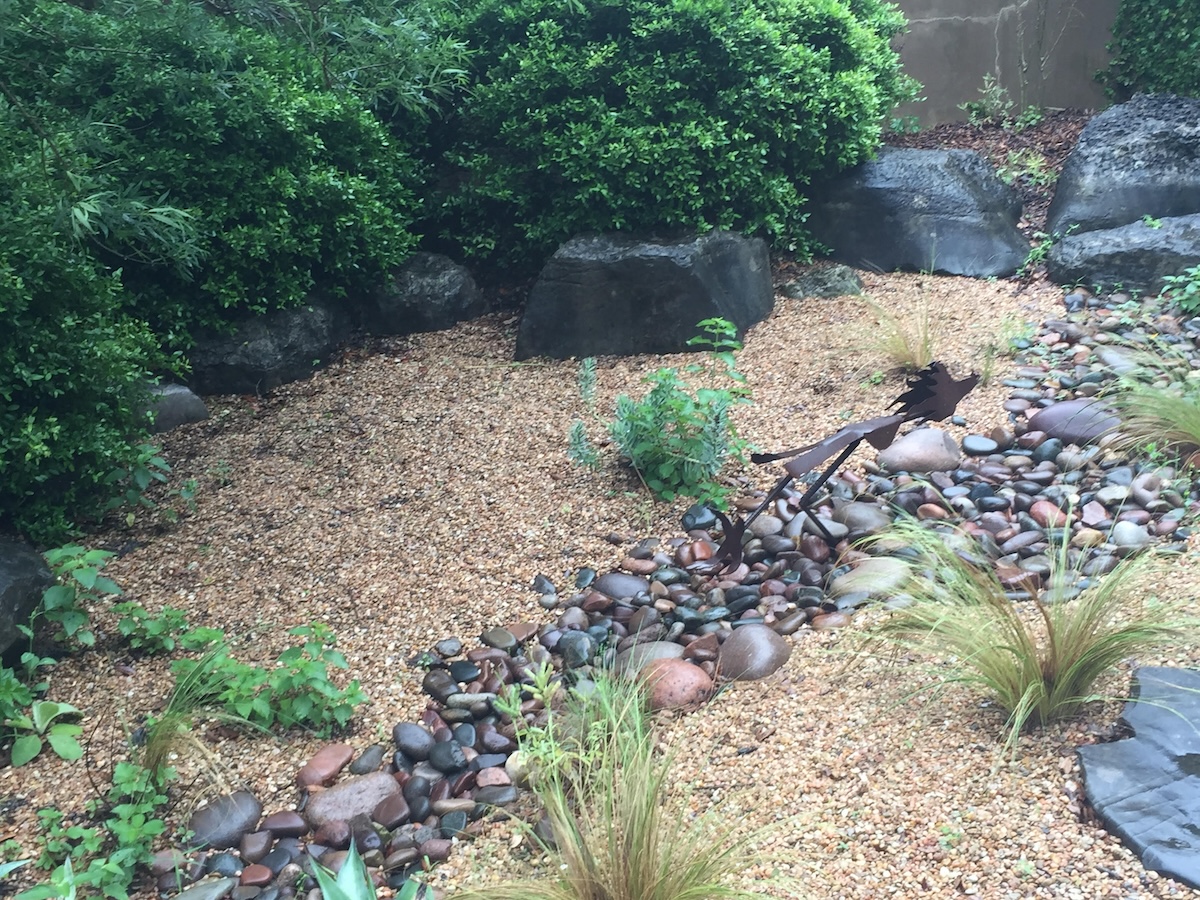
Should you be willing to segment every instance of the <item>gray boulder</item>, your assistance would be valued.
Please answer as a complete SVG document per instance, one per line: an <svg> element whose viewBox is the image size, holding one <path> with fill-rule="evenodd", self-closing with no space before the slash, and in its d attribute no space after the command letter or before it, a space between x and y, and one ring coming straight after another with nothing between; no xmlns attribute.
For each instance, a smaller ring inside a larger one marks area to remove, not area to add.
<svg viewBox="0 0 1200 900"><path fill-rule="evenodd" d="M399 335L443 329L487 311L483 296L469 272L463 267L445 256L429 253L416 253L405 266L393 273L384 287L363 303L360 313L363 329L371 335Z"/></svg>
<svg viewBox="0 0 1200 900"><path fill-rule="evenodd" d="M1200 888L1200 737L1200 671L1145 666L1135 672L1131 695L1120 719L1134 733L1131 739L1085 746L1078 750L1087 798L1106 827L1139 855L1144 866L1194 888Z"/></svg>
<svg viewBox="0 0 1200 900"><path fill-rule="evenodd" d="M884 148L875 160L861 164L813 191L807 224L814 238L831 249L834 258L856 267L881 271L912 270L978 277L1009 276L1023 264L1031 248L1016 226L1022 207L1017 193L999 179L991 165L973 151Z"/></svg>
<svg viewBox="0 0 1200 900"><path fill-rule="evenodd" d="M1112 107L1094 117L1082 131L1076 145L1064 164L1048 214L1047 232L1066 236L1072 227L1078 233L1110 229L1140 220L1144 216L1163 218L1200 214L1200 99L1152 93Z"/></svg>
<svg viewBox="0 0 1200 900"><path fill-rule="evenodd" d="M879 466L891 472L927 473L953 470L961 462L961 454L958 445L949 434L935 427L922 427L902 436L890 445L879 452L877 459Z"/></svg>
<svg viewBox="0 0 1200 900"><path fill-rule="evenodd" d="M178 384L159 384L150 386L151 400L147 409L153 417L152 432L157 433L165 432L183 425L205 420L209 415L208 409L202 400L188 387Z"/></svg>
<svg viewBox="0 0 1200 900"><path fill-rule="evenodd" d="M1067 236L1054 245L1047 256L1047 273L1052 280L1061 284L1085 283L1102 290L1115 288L1157 294L1164 284L1164 276L1175 275L1192 266L1200 265L1200 213L1161 219L1153 228L1140 220L1128 225Z"/></svg>
<svg viewBox="0 0 1200 900"><path fill-rule="evenodd" d="M773 310L774 298L767 246L761 239L718 231L671 241L643 241L620 235L595 235L576 237L561 246L546 265L532 290L517 334L516 359L538 356L557 358L689 351L687 341L698 333L697 322L710 317L723 317L735 324L740 332L766 317Z"/></svg>
<svg viewBox="0 0 1200 900"><path fill-rule="evenodd" d="M40 602L44 591L54 584L54 576L42 556L28 544L14 539L0 537L0 654L24 637L18 630L18 626L27 624Z"/></svg>
<svg viewBox="0 0 1200 900"><path fill-rule="evenodd" d="M308 377L350 333L350 319L344 308L332 302L315 299L302 306L268 313L242 322L232 334L211 332L201 333L189 355L192 371L189 381L192 389L201 394L265 393L283 384Z"/></svg>
<svg viewBox="0 0 1200 900"><path fill-rule="evenodd" d="M837 264L831 265L815 266L781 287L781 292L784 296L795 299L818 298L833 298L845 296L856 296L862 294L863 282L857 273L848 266Z"/></svg>

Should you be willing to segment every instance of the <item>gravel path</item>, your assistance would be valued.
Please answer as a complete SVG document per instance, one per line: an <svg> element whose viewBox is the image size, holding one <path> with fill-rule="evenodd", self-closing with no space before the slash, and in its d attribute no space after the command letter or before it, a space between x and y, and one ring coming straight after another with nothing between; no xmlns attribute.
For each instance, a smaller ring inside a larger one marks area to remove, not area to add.
<svg viewBox="0 0 1200 900"><path fill-rule="evenodd" d="M611 570L625 553L605 536L674 536L684 504L652 503L608 452L598 474L574 467L564 454L570 421L583 411L572 363L510 363L516 320L497 316L351 353L328 369L266 397L213 398L211 420L167 435L166 452L179 478L199 480L197 506L174 523L152 513L97 537L97 542L128 551L107 571L152 613L167 604L186 610L193 624L218 626L234 637L236 656L263 665L288 644L287 629L316 619L329 624L372 702L361 710L349 741L360 747L386 736L394 722L416 718L424 702L408 656L451 634L472 641L490 625L549 620L528 585L541 572L564 590L580 566ZM1109 733L1119 706L1092 709L1087 717L1022 739L1015 760L1002 756L997 738L1002 718L967 692L912 698L933 676L925 659L847 666L843 634L802 633L787 666L766 681L732 686L703 711L673 723L681 774L748 828L786 818L771 846L810 898L1009 897L1112 898L1195 896L1193 892L1148 873L1115 839L1081 817L1075 746ZM740 360L756 401L736 412L744 436L766 450L793 446L884 409L903 387L885 360L870 348L878 328L862 300L798 301L780 298L773 316L750 331ZM1061 293L1054 287L912 275L864 275L870 298L903 317L934 310L937 354L957 375L982 365L984 349L1007 324L1039 322L1061 311ZM132 657L116 640L115 618L96 609L100 650L56 667L49 695L84 709L93 770L102 778L121 742L122 731L160 704L170 684L165 661ZM45 754L25 769L0 769L1 838L15 838L32 851L40 806L80 811L92 793L82 769ZM293 808L293 774L322 742L296 733L281 741L223 733L212 735L227 787L246 785L272 810ZM539 865L524 848L512 848L510 823L493 823L434 873L435 885L477 883ZM620 392L639 393L643 374L681 358L599 359L597 407L606 414ZM958 407L970 431L984 433L1005 421L1002 358L989 385L977 389ZM1195 575L1194 547L1164 572L1157 593L1190 592ZM751 487L769 487L777 468L742 472ZM1198 664L1195 649L1143 663ZM204 792L196 785L171 816L178 820Z"/></svg>

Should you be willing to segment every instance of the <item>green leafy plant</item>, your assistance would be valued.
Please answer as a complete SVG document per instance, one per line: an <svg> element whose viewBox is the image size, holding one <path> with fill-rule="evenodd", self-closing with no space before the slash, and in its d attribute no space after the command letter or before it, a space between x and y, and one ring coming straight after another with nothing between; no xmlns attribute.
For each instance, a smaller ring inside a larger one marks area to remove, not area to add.
<svg viewBox="0 0 1200 900"><path fill-rule="evenodd" d="M348 723L356 707L367 700L358 681L353 679L345 688L338 688L329 678L329 668L346 669L347 663L343 655L334 649L336 638L329 627L319 622L290 629L289 635L305 638L303 644L286 649L278 656L275 667L268 670L246 664L231 657L227 644L217 644L200 660L178 660L171 666L180 684L187 682L191 705L218 709L260 728L269 729L277 725L307 727L324 736Z"/></svg>
<svg viewBox="0 0 1200 900"><path fill-rule="evenodd" d="M1001 180L1008 184L1013 184L1018 181L1034 187L1041 187L1054 183L1056 176L1045 156L1035 150L1025 149L1007 153L1006 163L998 168L997 173Z"/></svg>
<svg viewBox="0 0 1200 900"><path fill-rule="evenodd" d="M91 801L87 807L89 821L67 825L64 813L58 809L42 809L38 813L42 828L43 851L37 865L51 874L50 881L18 894L14 900L44 900L73 897L83 888L82 896L128 900L130 888L138 872L150 862L154 842L167 830L162 815L168 799L150 771L124 760L115 764L111 785L103 796ZM174 777L174 772L163 772L162 777L167 780Z"/></svg>
<svg viewBox="0 0 1200 900"><path fill-rule="evenodd" d="M1163 277L1164 285L1160 293L1161 297L1174 303L1187 314L1193 315L1200 311L1200 266L1193 266L1177 274Z"/></svg>
<svg viewBox="0 0 1200 900"><path fill-rule="evenodd" d="M1148 214L1143 215L1141 222L1149 228L1156 230L1162 228L1162 221L1160 218L1156 218Z"/></svg>
<svg viewBox="0 0 1200 900"><path fill-rule="evenodd" d="M13 767L23 766L38 756L47 744L63 760L75 760L81 758L83 750L77 739L82 732L82 727L72 722L60 721L65 718L74 718L81 714L79 709L70 704L43 700L33 701L28 714L18 713L7 719L3 724L18 735L13 744L11 755Z"/></svg>
<svg viewBox="0 0 1200 900"><path fill-rule="evenodd" d="M665 501L686 496L722 504L730 489L715 480L729 458L744 461L748 444L738 437L730 412L735 405L749 401L744 376L737 370L734 353L740 347L735 326L723 319L706 319L697 324L705 334L691 340L689 344L707 348L706 362L687 365L682 372L675 368L662 368L642 379L652 386L642 400L634 401L624 394L617 398L615 419L608 428L619 450L652 492ZM709 384L694 388L688 378Z"/></svg>
<svg viewBox="0 0 1200 900"><path fill-rule="evenodd" d="M1112 30L1113 40L1107 45L1112 55L1109 67L1096 76L1114 99L1123 100L1139 92L1160 92L1188 96L1200 96L1200 12L1191 0L1121 0Z"/></svg>
<svg viewBox="0 0 1200 900"><path fill-rule="evenodd" d="M581 419L577 419L572 422L568 437L568 458L577 465L593 470L599 469L601 463L598 451L588 436L585 423Z"/></svg>
<svg viewBox="0 0 1200 900"><path fill-rule="evenodd" d="M555 0L471 0L441 4L452 31L476 50L471 60L472 88L454 116L435 129L435 149L443 154L445 199L435 208L440 237L489 262L533 268L570 235L592 231L658 232L722 228L766 234L782 246L807 251L803 205L808 186L873 154L885 116L916 93L888 42L904 25L894 6L874 0L758 0L734 4L704 0L598 0L584 3Z"/></svg>
<svg viewBox="0 0 1200 900"><path fill-rule="evenodd" d="M888 119L888 131L899 134L916 134L920 132L920 125L919 118L915 115L908 115L904 116L893 116Z"/></svg>
<svg viewBox="0 0 1200 900"><path fill-rule="evenodd" d="M994 75L988 73L983 76L983 85L979 90L979 99L958 104L958 108L967 113L969 123L973 125L1004 125L1011 121L1011 114L1015 105L1005 87L1000 84Z"/></svg>
<svg viewBox="0 0 1200 900"><path fill-rule="evenodd" d="M45 591L38 614L56 626L55 640L72 640L84 646L94 646L95 636L91 629L87 604L95 604L106 596L118 596L123 592L116 583L100 573L115 554L109 551L88 548L75 544L70 544L47 551L43 554L58 582Z"/></svg>
<svg viewBox="0 0 1200 900"><path fill-rule="evenodd" d="M112 605L112 612L121 617L118 622L118 629L131 648L151 653L164 653L173 651L177 646L186 650L200 650L212 643L223 639L225 635L221 630L212 628L190 628L183 611L167 606L156 617L139 604L127 602Z"/></svg>
<svg viewBox="0 0 1200 900"><path fill-rule="evenodd" d="M1094 692L1096 682L1129 657L1194 634L1195 620L1187 617L1181 605L1144 598L1135 588L1152 560L1149 555L1123 561L1110 573L1072 597L1079 579L1077 551L1070 549L1067 535L1051 540L1052 570L1041 589L1031 580L1032 600L1022 608L1009 599L992 566L967 536L928 528L914 520L902 520L867 543L878 547L901 545L909 549L912 578L907 590L914 602L885 616L869 628L868 637L940 657L947 673L938 677L938 687L954 684L982 689L1006 715L1006 743L1013 748L1022 730L1075 714L1085 704L1103 698Z"/></svg>
<svg viewBox="0 0 1200 900"><path fill-rule="evenodd" d="M1020 132L1040 124L1044 119L1045 115L1044 111L1040 107L1032 106L1026 106L1015 118L1012 123L1012 130Z"/></svg>
<svg viewBox="0 0 1200 900"><path fill-rule="evenodd" d="M517 711L518 746L534 760L530 785L549 819L555 847L548 849L559 863L547 877L486 887L460 896L465 900L685 900L689 898L751 898L760 896L730 884L729 877L757 858L750 846L759 835L733 835L714 809L695 817L687 811L687 791L672 791L672 755L660 749L647 712L641 686L635 681L600 672L593 689L568 692L543 724L530 727ZM532 692L545 698L549 686L545 681Z"/></svg>

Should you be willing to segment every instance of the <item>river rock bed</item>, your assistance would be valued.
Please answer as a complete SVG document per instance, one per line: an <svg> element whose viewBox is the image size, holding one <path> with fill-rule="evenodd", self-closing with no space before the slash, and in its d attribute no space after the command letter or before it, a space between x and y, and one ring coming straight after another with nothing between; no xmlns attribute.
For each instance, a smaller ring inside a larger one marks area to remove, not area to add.
<svg viewBox="0 0 1200 900"><path fill-rule="evenodd" d="M1097 399L1114 375L1135 362L1130 349L1164 344L1194 361L1200 322L1157 313L1133 318L1121 299L1071 294L1062 319L1051 319L1023 345L1016 370L1006 379L1008 424L952 442L950 459L929 457L929 447L947 453L944 439L931 444L920 428L881 453L886 469L869 461L835 475L813 505L816 523L797 504L804 486L786 492L746 533L742 564L724 573L701 573L722 539L715 515L698 505L685 512L678 537L635 540L614 571L582 568L562 584L539 574L529 586L552 621L511 623L486 629L470 650L457 637L445 637L407 661L428 699L419 721L395 724L389 745L326 745L296 774L300 803L262 817L263 807L247 790L225 795L196 812L189 823L204 851L167 850L155 861L160 890L171 893L200 878L176 896L194 900L282 900L313 889L306 877L315 859L336 870L353 840L380 883L397 890L413 874L444 860L493 808L519 803L522 780L513 726L496 715L491 702L506 686L531 680L533 667L550 663L573 683L586 682L593 666L651 673L652 702L659 708L696 708L724 680L753 680L769 676L789 659L788 638L803 629L828 630L849 625L855 610L869 603L902 604L908 567L895 557L867 555L856 542L886 529L899 513L973 535L1015 603L1030 599L1050 571L1050 542L1065 539L1081 576L1075 592L1134 552L1185 540L1200 502L1194 484L1167 466L1124 458L1112 449L1115 424ZM759 506L762 491L737 498L743 512ZM531 720L545 713L530 699L523 708Z"/></svg>

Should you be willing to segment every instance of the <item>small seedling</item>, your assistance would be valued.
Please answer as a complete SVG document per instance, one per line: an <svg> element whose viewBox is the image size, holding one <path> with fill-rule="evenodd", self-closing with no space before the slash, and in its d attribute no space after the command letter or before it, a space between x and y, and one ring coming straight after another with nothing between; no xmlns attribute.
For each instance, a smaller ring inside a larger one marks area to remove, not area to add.
<svg viewBox="0 0 1200 900"><path fill-rule="evenodd" d="M32 702L29 714L17 714L4 723L13 731L21 734L12 745L12 767L18 768L30 762L40 754L47 742L60 758L70 761L81 758L83 750L77 739L82 732L82 727L76 724L57 720L61 718L72 718L80 715L80 710L70 704L42 700Z"/></svg>

